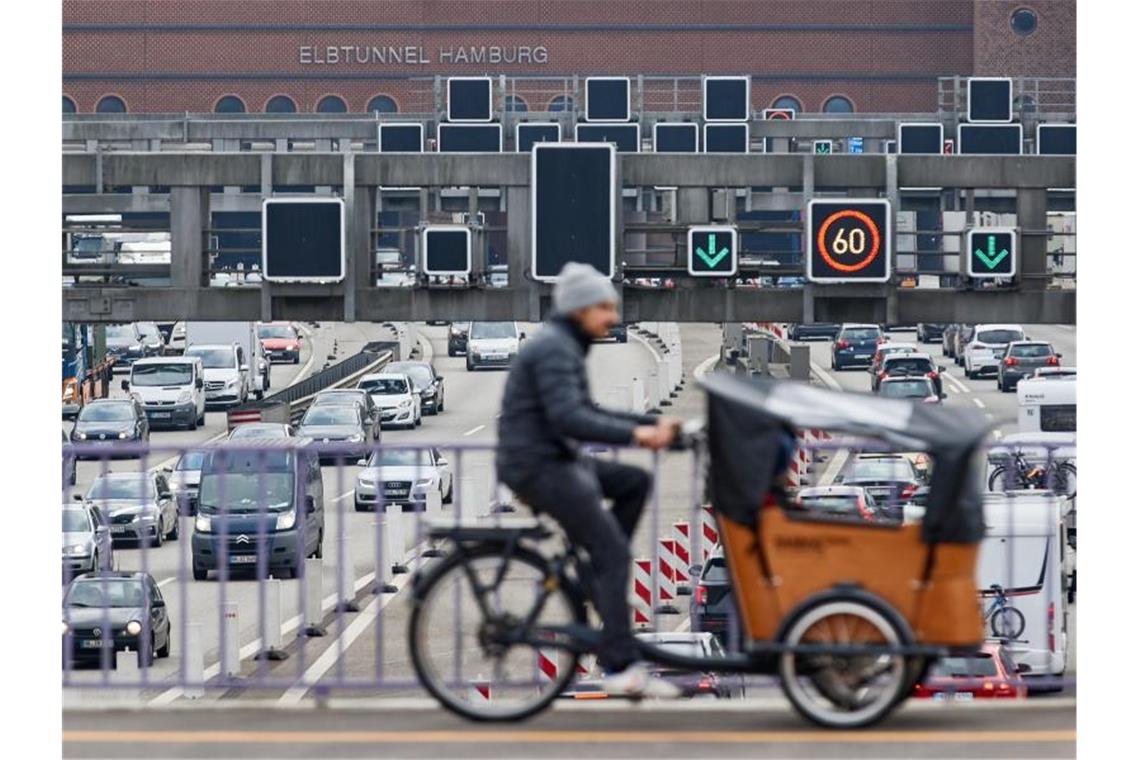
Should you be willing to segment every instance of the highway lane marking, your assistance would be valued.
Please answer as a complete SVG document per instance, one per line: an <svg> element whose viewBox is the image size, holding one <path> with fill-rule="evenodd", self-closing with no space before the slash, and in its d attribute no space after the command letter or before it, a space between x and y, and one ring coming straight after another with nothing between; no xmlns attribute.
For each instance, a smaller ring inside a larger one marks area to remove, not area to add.
<svg viewBox="0 0 1140 760"><path fill-rule="evenodd" d="M63 730L63 743L224 744L346 744L379 743L491 744L495 743L620 744L671 742L689 744L737 744L763 742L821 744L899 744L924 742L946 744L1027 743L1071 743L1076 741L1076 731L1072 729L951 731L947 730L814 730L695 730L679 731L657 730L598 730L586 727L580 730L509 729L336 731L332 730L283 730L267 731L243 730Z"/></svg>
<svg viewBox="0 0 1140 760"><path fill-rule="evenodd" d="M484 429L487 425L480 425L467 431L462 434L464 436L469 436Z"/></svg>
<svg viewBox="0 0 1140 760"><path fill-rule="evenodd" d="M693 371L694 377L700 378L709 372L711 367L715 365L716 362L720 360L721 356L720 354L714 354L701 362Z"/></svg>
<svg viewBox="0 0 1140 760"><path fill-rule="evenodd" d="M973 401L977 407L985 409L985 405L984 402L979 398L975 397L974 396Z"/></svg>
<svg viewBox="0 0 1140 760"><path fill-rule="evenodd" d="M165 585L177 579L177 576L171 576L169 577L157 582L157 587L161 588Z"/></svg>
<svg viewBox="0 0 1140 760"><path fill-rule="evenodd" d="M969 387L964 384L954 376L948 372L944 374L945 378L952 387L960 392L965 393L971 392Z"/></svg>

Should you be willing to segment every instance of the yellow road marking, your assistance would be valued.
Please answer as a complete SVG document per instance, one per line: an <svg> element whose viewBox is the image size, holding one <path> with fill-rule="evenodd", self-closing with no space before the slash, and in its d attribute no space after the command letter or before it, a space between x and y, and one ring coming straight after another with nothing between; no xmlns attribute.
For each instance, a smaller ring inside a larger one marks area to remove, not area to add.
<svg viewBox="0 0 1140 760"><path fill-rule="evenodd" d="M275 744L298 743L307 744L412 743L431 742L445 744L476 743L606 743L621 744L650 742L735 744L757 742L810 743L822 744L857 743L861 744L926 742L956 744L1005 743L1057 743L1076 742L1076 730L887 731L879 730L850 731L686 731L466 730L283 731L173 730L121 731L117 730L67 730L63 732L63 743L120 743Z"/></svg>

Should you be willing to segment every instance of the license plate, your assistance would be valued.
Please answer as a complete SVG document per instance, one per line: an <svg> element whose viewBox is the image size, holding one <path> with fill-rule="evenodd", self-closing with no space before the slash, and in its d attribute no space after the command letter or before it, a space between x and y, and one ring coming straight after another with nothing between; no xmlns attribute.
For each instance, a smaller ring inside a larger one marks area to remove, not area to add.
<svg viewBox="0 0 1140 760"><path fill-rule="evenodd" d="M384 494L390 497L403 497L408 495L408 491L403 489L385 489Z"/></svg>
<svg viewBox="0 0 1140 760"><path fill-rule="evenodd" d="M870 354L856 354L854 358L859 359L869 359L871 358Z"/></svg>
<svg viewBox="0 0 1140 760"><path fill-rule="evenodd" d="M494 353L492 354L485 354L483 358L490 360L502 360L506 358L506 354Z"/></svg>
<svg viewBox="0 0 1140 760"><path fill-rule="evenodd" d="M105 642L101 639L93 639L89 640L84 640L80 642L80 649L97 649L105 646L109 647L113 645L113 641L109 639Z"/></svg>
<svg viewBox="0 0 1140 760"><path fill-rule="evenodd" d="M231 564L254 564L257 560L257 555L230 555L229 560Z"/></svg>
<svg viewBox="0 0 1140 760"><path fill-rule="evenodd" d="M933 694L934 701L972 701L974 697L973 693L969 692L961 692L945 693L940 692Z"/></svg>
<svg viewBox="0 0 1140 760"><path fill-rule="evenodd" d="M127 526L123 525L110 525L110 533L127 533Z"/></svg>
<svg viewBox="0 0 1140 760"><path fill-rule="evenodd" d="M151 412L150 416L155 419L169 419L172 417L172 413L168 412Z"/></svg>

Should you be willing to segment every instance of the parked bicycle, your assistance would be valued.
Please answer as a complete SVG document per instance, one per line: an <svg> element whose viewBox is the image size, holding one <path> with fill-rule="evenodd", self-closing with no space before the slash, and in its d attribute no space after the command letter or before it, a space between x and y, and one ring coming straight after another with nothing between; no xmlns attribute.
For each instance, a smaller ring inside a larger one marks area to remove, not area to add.
<svg viewBox="0 0 1140 760"><path fill-rule="evenodd" d="M1076 465L1070 461L1050 458L1045 464L1031 464L1021 451L1013 451L1009 456L1011 463L998 464L988 478L988 488L991 492L1005 490L1048 489L1067 500L1074 500L1076 495L1077 475Z"/></svg>
<svg viewBox="0 0 1140 760"><path fill-rule="evenodd" d="M1023 613L1012 606L1009 602L1004 589L999 584L992 584L989 591L993 598L983 617L984 622L988 624L994 636L1006 640L1016 640L1025 632L1026 622Z"/></svg>
<svg viewBox="0 0 1140 760"><path fill-rule="evenodd" d="M987 443L991 425L973 412L927 405L901 407L894 401L859 397L795 383L714 375L702 380L709 397L705 440L687 442L707 446L709 491L742 625L742 652L715 658L687 655L638 641L643 658L675 669L776 675L787 698L801 715L824 727L851 728L877 723L908 698L935 658L975 653L983 638L974 574L980 541L985 531L982 494L961 485L980 482L976 452ZM549 707L575 676L579 660L594 649L601 636L589 623L585 591L591 582L588 566L564 539L537 519L487 525L434 525L428 533L445 547L445 557L416 573L408 633L412 664L422 685L447 709L473 720L519 720ZM841 522L787 507L781 485L790 457L789 437L804 427L874 438L904 450L926 449L933 461L933 478L922 524L876 525L863 521Z"/></svg>

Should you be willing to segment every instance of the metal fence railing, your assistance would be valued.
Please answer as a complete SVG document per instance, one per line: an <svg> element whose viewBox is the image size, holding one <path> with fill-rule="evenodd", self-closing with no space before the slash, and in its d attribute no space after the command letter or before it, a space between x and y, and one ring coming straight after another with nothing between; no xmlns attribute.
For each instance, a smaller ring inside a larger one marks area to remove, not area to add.
<svg viewBox="0 0 1140 760"><path fill-rule="evenodd" d="M122 692L155 704L238 688L267 691L286 703L338 689L360 694L419 694L407 652L408 587L417 572L440 560L440 548L427 537L431 524L504 525L530 514L495 477L493 444L419 443L412 445L321 443L296 439L285 443L179 448L112 443L64 446L64 462L79 458L77 486L63 485L64 520L62 637L63 685L85 700L113 699ZM1046 437L993 448L983 479L988 529L978 566L979 609L990 643L980 657L1012 660L1013 672L968 671L965 675L1022 694L1030 675L1036 687L1062 687L1073 682L1066 665L1069 605L1075 598L1075 442ZM652 473L656 487L631 543L635 566L629 596L635 627L642 632L674 632L683 638L711 633L732 653L744 645L716 523L705 496L703 453L647 453L606 449L590 455L642 465ZM788 513L893 531L922 520L931 460L913 452L887 459L880 444L803 429L787 475ZM455 648L456 668L473 681L493 673L479 670L479 654ZM762 694L774 688L772 678L752 677L738 682L741 693ZM188 459L199 467L195 499L183 498L191 484L184 478ZM868 480L863 471L886 462L897 476ZM599 676L588 658L573 690ZM935 674L965 689L951 665ZM855 494L847 505L830 498L839 493ZM441 643L458 633L440 628ZM557 537L539 547L558 549ZM464 611L455 609L457 632Z"/></svg>

